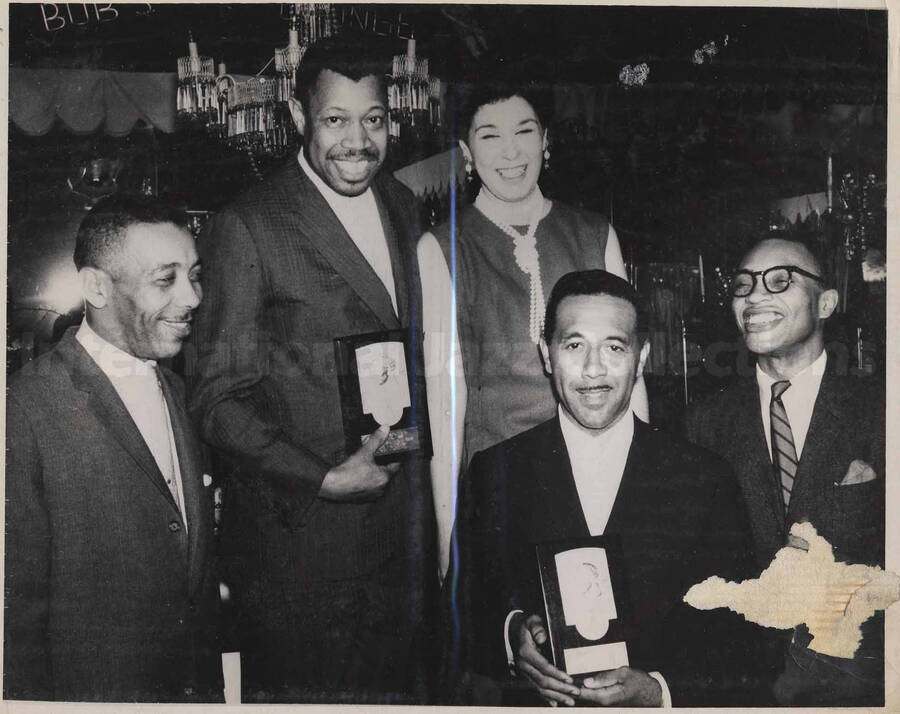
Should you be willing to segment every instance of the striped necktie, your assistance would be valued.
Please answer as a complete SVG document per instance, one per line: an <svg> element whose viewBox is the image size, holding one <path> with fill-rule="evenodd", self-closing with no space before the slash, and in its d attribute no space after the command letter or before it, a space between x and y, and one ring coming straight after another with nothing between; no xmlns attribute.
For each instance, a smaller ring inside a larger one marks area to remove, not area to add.
<svg viewBox="0 0 900 714"><path fill-rule="evenodd" d="M789 504L796 474L798 461L792 432L788 416L781 398L785 391L792 385L787 380L773 383L772 388L770 408L771 438L773 457L773 462L776 468L780 483L785 509Z"/></svg>

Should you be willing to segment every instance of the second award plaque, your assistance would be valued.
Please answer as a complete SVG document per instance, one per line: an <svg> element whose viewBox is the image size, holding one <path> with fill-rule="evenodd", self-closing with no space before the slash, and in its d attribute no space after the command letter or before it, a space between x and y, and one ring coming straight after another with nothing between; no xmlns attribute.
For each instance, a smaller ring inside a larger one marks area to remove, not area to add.
<svg viewBox="0 0 900 714"><path fill-rule="evenodd" d="M357 450L367 436L383 425L391 428L386 440L375 453L375 463L384 464L404 460L416 454L428 458L433 454L428 419L424 376L412 368L411 349L408 330L391 330L338 338L334 340L335 355L343 421L348 455Z"/></svg>
<svg viewBox="0 0 900 714"><path fill-rule="evenodd" d="M629 602L620 542L617 536L598 536L538 545L536 549L554 664L560 669L579 680L601 671L614 669L629 664L624 624L629 618Z"/></svg>

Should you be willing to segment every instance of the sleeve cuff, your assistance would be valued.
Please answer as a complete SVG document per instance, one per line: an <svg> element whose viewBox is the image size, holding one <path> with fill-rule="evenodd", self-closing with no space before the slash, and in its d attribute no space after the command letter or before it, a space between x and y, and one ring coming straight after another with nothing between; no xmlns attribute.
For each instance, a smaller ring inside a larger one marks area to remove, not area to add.
<svg viewBox="0 0 900 714"><path fill-rule="evenodd" d="M512 618L517 614L524 614L522 610L518 609L514 609L506 616L504 624L504 642L507 661L510 672L514 677L516 673L515 664L515 659L512 650L509 633L509 628ZM665 690L665 685L663 684L664 692Z"/></svg>
<svg viewBox="0 0 900 714"><path fill-rule="evenodd" d="M662 675L658 672L649 672L648 674L652 677L660 684L662 692L662 701L660 707L663 708L672 708L672 701L669 689Z"/></svg>

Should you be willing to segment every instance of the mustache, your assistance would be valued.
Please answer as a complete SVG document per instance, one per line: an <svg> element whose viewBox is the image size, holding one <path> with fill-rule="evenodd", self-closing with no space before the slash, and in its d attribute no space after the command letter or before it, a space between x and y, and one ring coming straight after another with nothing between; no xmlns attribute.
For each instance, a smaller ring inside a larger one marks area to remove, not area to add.
<svg viewBox="0 0 900 714"><path fill-rule="evenodd" d="M365 149L335 152L329 155L332 160L355 160L378 161L380 157L378 150L373 148L365 148Z"/></svg>

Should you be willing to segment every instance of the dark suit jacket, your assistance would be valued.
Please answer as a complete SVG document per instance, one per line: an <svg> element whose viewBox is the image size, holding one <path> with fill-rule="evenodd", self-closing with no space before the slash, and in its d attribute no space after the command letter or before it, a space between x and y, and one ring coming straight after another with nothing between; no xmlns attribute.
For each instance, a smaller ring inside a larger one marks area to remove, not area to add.
<svg viewBox="0 0 900 714"><path fill-rule="evenodd" d="M766 567L784 543L791 523L808 520L833 547L838 560L884 566L884 392L869 381L835 374L830 360L822 381L799 464L789 510L785 515L779 484L775 478L764 432L756 378L746 379L690 407L686 416L687 438L724 457L735 471L750 516L759 566ZM875 481L852 486L838 486L854 459L861 459L872 465L878 477Z"/></svg>
<svg viewBox="0 0 900 714"><path fill-rule="evenodd" d="M218 582L213 569L213 507L211 489L204 485L202 453L186 415L182 385L172 373L162 369L178 452L188 524L188 530L151 453L109 380L75 339L72 327L54 350L24 367L10 378L7 403L6 538L6 583L4 697L24 699L123 701L223 701L222 671L218 639Z"/></svg>
<svg viewBox="0 0 900 714"><path fill-rule="evenodd" d="M390 604L400 634L422 618L424 579L435 579L433 511L427 467L417 460L397 473L379 499L363 503L332 502L317 497L325 473L346 457L333 343L336 337L404 327L412 332L415 364L421 364L420 291L415 246L419 233L412 193L384 172L372 183L391 257L399 315L394 314L389 294L315 186L294 159L212 219L199 243L204 266L205 299L198 312L193 344L191 409L204 437L236 470L225 499L223 542L233 591L255 618L265 618L267 629L296 632L301 614L321 607L312 603L310 592L326 584L383 578L406 590ZM327 642L307 643L309 653L327 652ZM358 652L359 656L385 658L377 653ZM244 641L242 652L254 646Z"/></svg>
<svg viewBox="0 0 900 714"><path fill-rule="evenodd" d="M605 533L621 535L633 616L628 641L630 665L646 671L659 671L665 677L676 706L752 702L751 670L741 658L756 630L723 613L698 613L680 602L688 587L715 573L731 580L746 575L753 562L748 523L731 470L716 456L635 420L635 433L621 483ZM459 574L458 594L466 667L500 678L506 668L502 637L504 619L512 609L541 614L544 610L534 547L538 543L589 536L558 419L553 419L476 455L462 483L458 512Z"/></svg>
<svg viewBox="0 0 900 714"><path fill-rule="evenodd" d="M884 566L885 518L885 411L883 383L836 375L833 361L830 357L815 405L798 468L792 497L785 515L779 484L776 480L763 429L756 378L747 379L690 407L686 418L687 438L723 456L735 470L751 520L759 569L768 566L778 549L784 546L791 523L808 520L833 547L836 560ZM851 671L852 690L849 703L868 704L867 696L857 691L856 682L869 680L875 683L868 689L880 691L883 669L883 619L880 615L863 625L864 641L855 661L827 660L834 666ZM859 458L872 466L878 479L858 485L839 486L852 461ZM822 701L808 700L808 704L839 704L835 695Z"/></svg>

